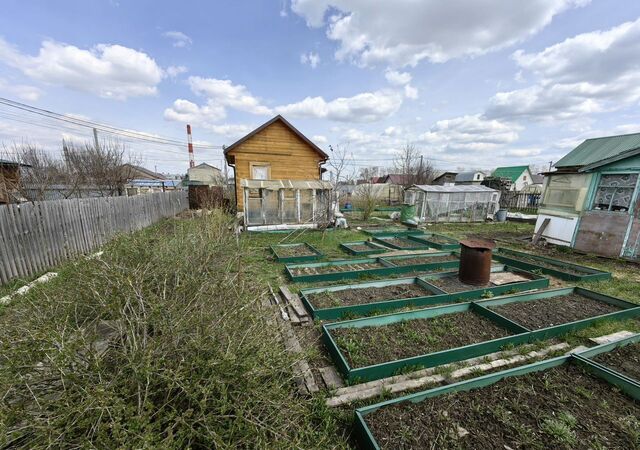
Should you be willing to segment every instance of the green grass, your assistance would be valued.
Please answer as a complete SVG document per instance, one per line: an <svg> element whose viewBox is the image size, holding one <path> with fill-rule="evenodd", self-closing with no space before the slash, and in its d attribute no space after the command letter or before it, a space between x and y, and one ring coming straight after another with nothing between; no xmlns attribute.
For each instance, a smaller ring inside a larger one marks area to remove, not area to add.
<svg viewBox="0 0 640 450"><path fill-rule="evenodd" d="M202 219L169 220L132 235L118 238L106 247L103 259L78 259L58 268L59 278L38 287L2 311L0 319L0 446L31 448L62 447L119 448L317 448L344 447L348 444L334 417L319 402L298 397L292 371L294 361L267 320L270 313L260 307L267 277L257 279L249 259L256 254L229 231L229 217L216 213ZM93 344L99 338L95 325L108 320L118 329L105 354L99 354Z"/></svg>

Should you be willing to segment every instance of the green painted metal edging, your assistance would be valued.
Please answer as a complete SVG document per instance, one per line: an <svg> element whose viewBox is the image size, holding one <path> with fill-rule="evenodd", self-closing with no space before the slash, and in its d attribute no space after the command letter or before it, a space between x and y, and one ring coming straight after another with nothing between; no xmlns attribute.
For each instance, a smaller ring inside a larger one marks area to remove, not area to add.
<svg viewBox="0 0 640 450"><path fill-rule="evenodd" d="M290 279L295 282L308 282L331 281L350 279L355 279L368 276L381 276L411 272L424 271L431 271L450 268L456 268L459 264L459 260L449 261L438 261L406 266L395 266L390 260L397 257L389 258L376 258L345 260L341 260L321 263L303 264L286 264L285 270ZM377 263L382 265L382 267L376 268L316 274L310 274L294 275L292 269L323 267L334 265L365 264L363 263ZM441 256L451 254L453 252L439 252L433 253L414 255L408 255L405 257L428 256Z"/></svg>
<svg viewBox="0 0 640 450"><path fill-rule="evenodd" d="M592 359L594 356L620 348L628 345L635 344L640 342L640 334L635 334L635 335L622 339L608 343L602 344L580 352L576 353L576 356L587 359L593 364L601 367L605 370L613 373L615 376L626 379L640 388L640 381L624 374L602 363L598 363Z"/></svg>
<svg viewBox="0 0 640 450"><path fill-rule="evenodd" d="M611 273L602 271L592 268L566 262L559 260L526 253L504 248L499 248L493 255L494 259L507 264L531 271L536 270L549 275L568 281L588 281L605 280L611 278ZM558 267L558 269L554 269L521 260L517 258L526 258L539 261L543 263L551 264ZM563 271L562 266L570 269L584 273L584 275L578 275Z"/></svg>
<svg viewBox="0 0 640 450"><path fill-rule="evenodd" d="M323 341L338 368L348 380L374 380L394 375L403 368L417 366L432 367L475 357L498 351L507 345L518 345L534 341L543 340L587 327L597 322L607 320L619 320L640 316L640 306L612 297L581 288L564 288L504 297L497 299L435 307L412 311L388 314L333 323L323 325ZM496 339L445 350L358 368L351 368L331 335L331 330L338 328L355 327L382 326L407 320L426 319L440 315L468 311L468 309L517 334ZM522 301L533 301L545 298L570 294L575 293L618 306L625 309L615 312L532 331L521 325L488 309L486 305L490 306Z"/></svg>
<svg viewBox="0 0 640 450"><path fill-rule="evenodd" d="M363 449L381 449L366 422L365 417L377 411L382 408L407 402L418 403L438 396L484 388L507 378L548 370L566 364L578 364L590 371L595 376L601 378L619 388L626 394L635 399L640 399L640 389L625 379L617 377L613 374L607 372L590 361L575 355L569 355L549 359L542 361L485 375L467 380L403 396L364 407L356 409L355 431L358 442Z"/></svg>
<svg viewBox="0 0 640 450"><path fill-rule="evenodd" d="M447 300L448 295L440 289L425 282L419 278L413 277L409 278L404 278L371 282L335 286L320 288L304 289L300 290L300 296L301 300L311 315L313 319L328 320L334 320L342 318L346 314L363 315L376 311L383 311L405 307L414 306L424 306L445 303L449 303ZM308 295L327 291L334 292L351 289L358 289L382 287L399 285L403 284L417 284L433 294L427 296L397 299L391 299L372 303L315 309Z"/></svg>
<svg viewBox="0 0 640 450"><path fill-rule="evenodd" d="M419 241L411 239L411 235L405 236L373 236L374 243L375 242L388 247L399 250L420 250L429 249L430 245L424 242ZM406 242L412 246L402 246L388 242L387 239L395 239Z"/></svg>
<svg viewBox="0 0 640 450"><path fill-rule="evenodd" d="M275 256L277 261L284 263L293 263L311 261L317 260L325 256L321 252L311 245L305 242L304 243L282 244L275 244L270 246L271 250ZM313 253L312 255L292 256L288 257L278 255L278 249L282 248L293 247L297 247L299 246L305 246Z"/></svg>
<svg viewBox="0 0 640 450"><path fill-rule="evenodd" d="M425 307L433 305L463 302L481 298L489 293L494 296L520 291L547 288L550 281L544 277L506 266L493 266L492 272L510 271L527 273L533 279L526 281L491 287L454 293L448 293L429 283L430 279L457 275L457 271L420 276L416 278L406 278L391 280L381 280L374 282L360 283L318 288L302 289L300 292L302 301L313 318L323 320L334 320L342 318L345 314L364 315L374 312L384 311L409 307ZM435 294L421 297L393 299L369 303L354 305L337 306L328 308L315 308L307 295L327 291L334 292L349 289L359 289L373 287L380 287L417 283Z"/></svg>
<svg viewBox="0 0 640 450"><path fill-rule="evenodd" d="M359 230L367 234L372 236L383 237L406 236L413 235L421 235L425 233L422 230L405 228L381 228L379 229L373 228Z"/></svg>
<svg viewBox="0 0 640 450"><path fill-rule="evenodd" d="M444 235L433 233L427 233L423 235L414 235L408 236L409 239L424 243L428 245L433 248L441 250L455 250L460 248L459 241ZM435 241L432 237L436 237L448 241L448 243L444 243Z"/></svg>
<svg viewBox="0 0 640 450"><path fill-rule="evenodd" d="M346 242L340 244L340 248L348 253L358 256L388 252L389 249L373 242L367 241L358 241L354 242ZM364 245L370 248L368 250L355 250L350 247L354 245Z"/></svg>

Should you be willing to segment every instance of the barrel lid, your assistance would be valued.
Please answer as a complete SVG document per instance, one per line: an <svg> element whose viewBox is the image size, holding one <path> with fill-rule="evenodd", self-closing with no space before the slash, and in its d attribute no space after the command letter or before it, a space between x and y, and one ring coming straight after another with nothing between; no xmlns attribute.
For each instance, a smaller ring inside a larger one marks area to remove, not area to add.
<svg viewBox="0 0 640 450"><path fill-rule="evenodd" d="M464 246L469 248L480 249L491 249L495 248L496 244L493 240L475 238L473 239L468 239L460 241L460 244Z"/></svg>

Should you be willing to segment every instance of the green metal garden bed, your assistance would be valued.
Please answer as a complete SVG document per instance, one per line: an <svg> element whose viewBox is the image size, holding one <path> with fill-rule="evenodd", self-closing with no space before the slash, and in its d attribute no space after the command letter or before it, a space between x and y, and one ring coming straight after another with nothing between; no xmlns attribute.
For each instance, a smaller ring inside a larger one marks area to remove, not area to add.
<svg viewBox="0 0 640 450"><path fill-rule="evenodd" d="M362 229L361 231L371 236L383 237L388 236L399 236L420 235L424 234L422 230L409 228L399 227L389 227L387 228L374 228Z"/></svg>
<svg viewBox="0 0 640 450"><path fill-rule="evenodd" d="M450 237L444 235L433 233L426 233L422 235L412 235L408 236L409 239L424 243L428 245L433 248L441 250L455 250L460 248L459 241Z"/></svg>
<svg viewBox="0 0 640 450"><path fill-rule="evenodd" d="M308 282L333 281L347 279L355 279L370 276L383 276L410 272L429 271L458 267L459 263L458 255L453 252L435 252L431 253L405 256L401 258L419 258L454 256L456 260L446 261L427 261L423 263L410 265L398 265L394 263L399 257L355 259L350 259L308 264L286 264L285 270L290 279L295 282ZM327 269L337 269L334 271L327 271Z"/></svg>
<svg viewBox="0 0 640 450"><path fill-rule="evenodd" d="M373 241L377 243L393 249L402 250L418 250L429 249L430 245L423 241L416 240L412 239L412 235L408 235L406 236L374 236ZM405 245L399 245L390 241L395 240L402 242Z"/></svg>
<svg viewBox="0 0 640 450"><path fill-rule="evenodd" d="M444 395L484 388L492 385L504 379L552 369L567 364L574 364L578 365L597 378L602 379L616 387L625 394L632 398L640 401L640 387L629 380L579 355L572 354L549 359L527 365L490 374L448 385L434 388L424 391L411 394L357 409L355 413L355 427L356 437L362 449L377 449L381 448L366 421L367 416L381 409L409 402L414 404ZM572 380L567 380L568 384Z"/></svg>
<svg viewBox="0 0 640 450"><path fill-rule="evenodd" d="M271 250L275 256L277 261L285 263L293 263L313 261L320 259L325 256L321 252L311 245L305 242L306 243L280 244L271 245ZM283 250L288 249L292 249L295 248L303 248L311 254L295 256L287 256L283 254Z"/></svg>
<svg viewBox="0 0 640 450"><path fill-rule="evenodd" d="M437 286L429 284L429 280L457 275L457 271L445 272L417 277L405 278L318 288L307 288L300 291L301 300L313 318L323 320L336 320L348 315L364 315L396 309L416 307L425 307L431 305L465 302L471 300L513 293L528 290L543 289L549 286L549 280L545 277L504 265L492 266L492 272L509 272L525 274L530 280L452 293L448 293ZM314 306L311 295L325 292L337 292L352 289L365 289L400 285L417 284L432 294L419 297L391 299L369 303L321 308Z"/></svg>
<svg viewBox="0 0 640 450"><path fill-rule="evenodd" d="M341 243L340 246L341 249L353 255L360 256L383 253L389 251L389 249L385 247L370 241L359 241L355 242L351 242ZM358 246L365 246L369 248L365 250L359 250L356 248L354 248Z"/></svg>
<svg viewBox="0 0 640 450"><path fill-rule="evenodd" d="M582 358L588 359L592 363L601 367L605 370L612 372L618 377L626 379L640 388L640 379L633 378L622 373L602 363L593 360L592 358L604 353L632 344L640 343L640 334L635 334L635 335L622 339L593 347L578 353L577 355Z"/></svg>
<svg viewBox="0 0 640 450"><path fill-rule="evenodd" d="M503 263L531 271L540 271L544 273L566 281L593 281L611 279L611 273L580 265L570 263L560 260L531 254L505 248L498 248L493 254L494 259ZM546 267L549 265L554 267Z"/></svg>
<svg viewBox="0 0 640 450"><path fill-rule="evenodd" d="M432 367L485 355L500 350L506 346L517 345L539 340L544 340L576 330L582 329L602 320L620 320L640 316L640 306L623 300L581 288L573 287L506 296L499 299L488 300L434 307L412 311L377 316L327 324L323 325L323 341L337 368L349 381L361 380L365 381L378 379L394 375L407 368ZM357 368L351 368L332 335L332 331L339 328L350 328L377 327L417 319L427 319L448 314L471 311L487 319L496 325L514 334L508 336L464 346ZM520 302L536 301L571 294L577 294L621 309L610 313L540 329L533 331L493 311L488 307Z"/></svg>

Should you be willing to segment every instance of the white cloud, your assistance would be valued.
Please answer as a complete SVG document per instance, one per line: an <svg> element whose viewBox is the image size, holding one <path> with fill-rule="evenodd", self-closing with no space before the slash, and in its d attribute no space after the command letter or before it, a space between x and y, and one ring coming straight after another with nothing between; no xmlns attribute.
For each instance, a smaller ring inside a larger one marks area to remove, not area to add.
<svg viewBox="0 0 640 450"><path fill-rule="evenodd" d="M205 126L222 119L226 117L226 111L221 105L211 102L204 106L200 106L190 101L183 99L177 99L170 108L165 109L164 114L164 119L197 125Z"/></svg>
<svg viewBox="0 0 640 450"><path fill-rule="evenodd" d="M498 93L490 101L487 116L510 119L526 118L549 121L583 118L591 114L615 110L640 101L640 19L611 28L606 31L597 31L581 34L549 47L538 53L527 53L519 49L512 57L520 67L536 77L536 84L519 90Z"/></svg>
<svg viewBox="0 0 640 450"><path fill-rule="evenodd" d="M41 96L43 94L42 90L37 87L28 85L20 84L16 84L0 78L0 92L5 92L10 95L15 96L23 100L34 102L38 100Z"/></svg>
<svg viewBox="0 0 640 450"><path fill-rule="evenodd" d="M301 54L300 59L301 64L305 65L309 65L310 67L315 69L318 65L320 62L320 57L318 53L312 52L307 52L309 53L305 53Z"/></svg>
<svg viewBox="0 0 640 450"><path fill-rule="evenodd" d="M328 141L327 137L323 135L316 135L312 136L311 140L317 144L326 144Z"/></svg>
<svg viewBox="0 0 640 450"><path fill-rule="evenodd" d="M395 86L402 86L407 84L411 82L412 78L411 74L407 72L401 72L396 70L388 69L385 72L385 77L389 83Z"/></svg>
<svg viewBox="0 0 640 450"><path fill-rule="evenodd" d="M408 84L404 86L404 91L405 97L410 99L414 99L414 100L418 98L418 89L414 87L409 84Z"/></svg>
<svg viewBox="0 0 640 450"><path fill-rule="evenodd" d="M514 149L509 149L504 153L508 156L523 157L528 157L540 155L542 152L542 150L538 148L518 148Z"/></svg>
<svg viewBox="0 0 640 450"><path fill-rule="evenodd" d="M429 131L419 135L417 140L428 145L433 149L440 151L448 150L457 152L482 151L495 151L516 141L519 137L520 126L495 120L487 120L478 115L470 115L438 121Z"/></svg>
<svg viewBox="0 0 640 450"><path fill-rule="evenodd" d="M188 68L185 66L179 65L181 66L169 66L165 71L166 75L171 78L175 78L179 75L188 72Z"/></svg>
<svg viewBox="0 0 640 450"><path fill-rule="evenodd" d="M210 102L215 103L224 107L229 107L254 114L271 114L272 112L269 108L261 104L260 100L251 94L245 86L237 84L233 84L231 80L224 80L212 78L206 78L191 76L188 81L192 91L199 95L205 96Z"/></svg>
<svg viewBox="0 0 640 450"><path fill-rule="evenodd" d="M372 2L368 0L292 0L291 8L297 14L303 17L311 27L327 26L327 36L339 44L336 54L337 59L350 59L363 67L383 63L396 66L415 65L425 58L433 62L443 62L456 57L481 54L517 43L537 32L550 23L554 16L568 8L585 4L589 0L532 0L521 2L515 8L512 0L420 0L403 0Z"/></svg>
<svg viewBox="0 0 640 450"><path fill-rule="evenodd" d="M374 122L390 116L398 111L403 102L402 95L395 91L379 91L362 93L351 97L341 97L327 102L323 97L308 97L299 102L281 106L275 108L276 112L292 117L303 117L324 119L349 122Z"/></svg>
<svg viewBox="0 0 640 450"><path fill-rule="evenodd" d="M9 66L19 70L28 77L42 82L64 86L73 89L92 93L104 98L111 98L123 100L129 97L156 95L157 87L163 77L163 71L150 56L142 52L118 45L99 44L88 50L52 41L44 41L37 55L33 56L24 54L0 38L0 61Z"/></svg>
<svg viewBox="0 0 640 450"><path fill-rule="evenodd" d="M193 41L189 36L182 32L178 31L168 31L164 33L163 32L163 36L172 40L173 42L173 47L180 48L187 47L191 45Z"/></svg>

